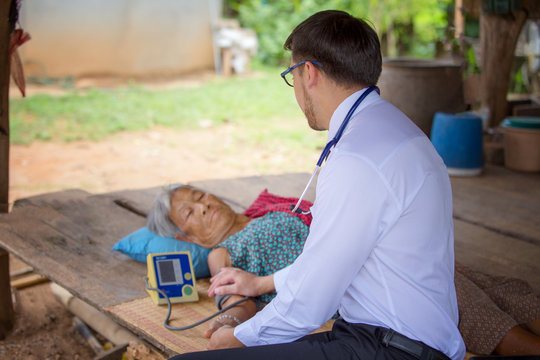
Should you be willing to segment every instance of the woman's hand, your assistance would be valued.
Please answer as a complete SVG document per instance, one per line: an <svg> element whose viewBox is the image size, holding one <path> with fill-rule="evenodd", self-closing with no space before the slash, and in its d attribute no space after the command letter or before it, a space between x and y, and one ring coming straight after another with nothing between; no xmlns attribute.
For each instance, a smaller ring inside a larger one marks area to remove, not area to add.
<svg viewBox="0 0 540 360"><path fill-rule="evenodd" d="M210 324L209 328L205 333L205 337L210 339L215 332L220 328L224 326L233 327L237 326L238 322L233 319L235 318L219 317L218 318L213 320Z"/></svg>
<svg viewBox="0 0 540 360"><path fill-rule="evenodd" d="M221 269L217 274L210 279L211 284L208 291L208 295L212 297L216 295L225 295L234 294L252 297L262 295L275 290L273 279L273 275L261 277L236 268L227 267Z"/></svg>
<svg viewBox="0 0 540 360"><path fill-rule="evenodd" d="M208 346L208 350L223 349L227 348L244 347L245 345L238 340L234 335L234 328L227 325L225 325L216 330L212 335L209 342Z"/></svg>

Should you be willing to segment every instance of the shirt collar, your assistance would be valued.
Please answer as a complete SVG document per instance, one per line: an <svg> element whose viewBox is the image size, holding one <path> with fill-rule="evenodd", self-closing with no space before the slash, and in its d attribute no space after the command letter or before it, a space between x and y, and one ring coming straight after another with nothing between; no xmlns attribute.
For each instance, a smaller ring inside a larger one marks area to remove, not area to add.
<svg viewBox="0 0 540 360"><path fill-rule="evenodd" d="M364 88L352 94L348 97L337 107L332 116L330 120L327 142L334 138L339 128L345 119L345 117L354 103L368 88ZM375 91L369 94L354 112L353 116L363 109L370 101L368 101L372 96Z"/></svg>

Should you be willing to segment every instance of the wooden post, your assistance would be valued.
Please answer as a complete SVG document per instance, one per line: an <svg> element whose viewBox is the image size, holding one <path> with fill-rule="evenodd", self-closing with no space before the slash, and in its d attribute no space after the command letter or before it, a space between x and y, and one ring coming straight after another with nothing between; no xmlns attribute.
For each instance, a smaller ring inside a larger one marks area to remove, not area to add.
<svg viewBox="0 0 540 360"><path fill-rule="evenodd" d="M463 12L463 6L464 8L463 0L455 0L454 13L454 25L455 29L454 36L456 39L461 40L463 37L465 33L465 20Z"/></svg>
<svg viewBox="0 0 540 360"><path fill-rule="evenodd" d="M10 280L9 275L9 253L0 247L0 340L4 339L12 328L14 324L14 314L11 296Z"/></svg>
<svg viewBox="0 0 540 360"><path fill-rule="evenodd" d="M222 58L221 63L221 75L227 77L231 75L232 73L232 51L230 47L223 47L225 48L221 48L221 54Z"/></svg>
<svg viewBox="0 0 540 360"><path fill-rule="evenodd" d="M0 1L0 212L8 213L9 201L8 195L9 189L9 92L10 70L10 60L8 55L10 34L9 15L10 7L15 5L15 1ZM14 322L14 314L11 296L9 269L9 253L0 247L0 339L5 338L8 332L12 329Z"/></svg>
<svg viewBox="0 0 540 360"><path fill-rule="evenodd" d="M490 112L489 127L497 127L507 114L507 95L510 81L511 69L514 58L515 47L520 33L528 14L524 11L519 11L508 14L487 14L482 11L480 16L481 38L480 42L481 50L481 84L480 97L482 105L488 108Z"/></svg>

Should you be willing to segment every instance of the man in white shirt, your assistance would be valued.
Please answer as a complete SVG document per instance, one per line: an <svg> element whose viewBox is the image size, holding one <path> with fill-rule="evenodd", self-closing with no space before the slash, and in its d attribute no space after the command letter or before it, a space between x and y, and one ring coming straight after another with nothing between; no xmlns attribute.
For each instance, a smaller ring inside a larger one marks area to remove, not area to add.
<svg viewBox="0 0 540 360"><path fill-rule="evenodd" d="M293 87L298 104L305 114L311 129L328 131L328 140L337 139L318 178L315 201L312 209L313 221L302 253L293 264L271 276L262 278L233 269L224 269L213 280L209 295L233 293L254 296L276 289L276 298L251 319L235 327L221 327L212 336L209 347L213 349L230 349L181 355L174 359L340 359L344 358L381 359L464 359L465 348L457 327L458 313L454 282L454 249L451 188L446 168L427 137L403 113L380 97L371 87L377 83L382 65L379 42L376 33L365 22L340 11L323 11L312 16L297 26L285 43L285 48L292 51L292 67L281 75ZM340 315L331 332L309 335L333 316L338 311ZM352 107L350 120L344 129L340 128Z"/></svg>

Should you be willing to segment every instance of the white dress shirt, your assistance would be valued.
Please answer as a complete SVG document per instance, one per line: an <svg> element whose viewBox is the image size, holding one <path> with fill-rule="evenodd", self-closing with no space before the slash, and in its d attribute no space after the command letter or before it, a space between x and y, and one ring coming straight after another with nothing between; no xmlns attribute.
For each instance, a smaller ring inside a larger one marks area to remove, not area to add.
<svg viewBox="0 0 540 360"><path fill-rule="evenodd" d="M338 143L333 149L318 178L315 201L312 209L313 221L302 253L293 264L274 274L277 297L253 318L236 327L234 334L246 346L291 342L319 328L338 310L345 321L390 328L412 339L419 340L457 360L464 359L465 347L457 327L458 313L454 282L454 243L451 186L445 165L426 136L399 110L372 91L358 107ZM330 122L328 140L332 139L353 103L365 89L347 98L335 111Z"/></svg>

